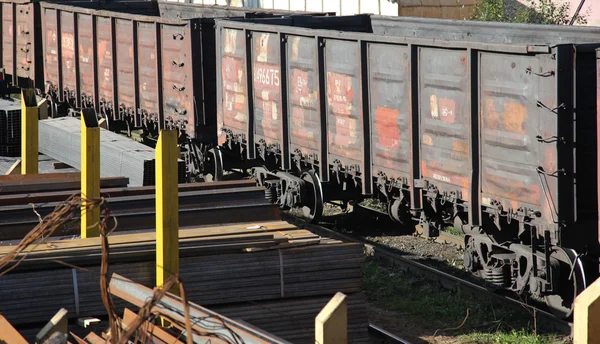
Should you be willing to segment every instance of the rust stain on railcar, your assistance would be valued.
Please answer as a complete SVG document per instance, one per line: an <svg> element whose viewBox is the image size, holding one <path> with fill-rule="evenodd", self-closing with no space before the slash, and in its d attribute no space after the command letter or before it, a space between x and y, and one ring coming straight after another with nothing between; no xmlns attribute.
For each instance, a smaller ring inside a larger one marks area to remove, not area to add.
<svg viewBox="0 0 600 344"><path fill-rule="evenodd" d="M118 111L115 111L115 106L113 98L114 94L113 57L111 19L107 17L97 17L96 22L97 64L98 78L98 90L99 104L101 109L105 109L114 119L118 119Z"/></svg>
<svg viewBox="0 0 600 344"><path fill-rule="evenodd" d="M13 14L13 3L2 3L2 47L2 55L3 59L2 64L4 69L7 74L12 74L14 66L13 45L13 31L14 27Z"/></svg>
<svg viewBox="0 0 600 344"><path fill-rule="evenodd" d="M158 88L157 51L156 46L158 38L156 34L156 28L154 23L137 22L137 38L138 60L133 62L137 64L138 73L139 107L142 111L140 119L144 122L148 121L159 122Z"/></svg>
<svg viewBox="0 0 600 344"><path fill-rule="evenodd" d="M45 45L44 50L45 54L44 59L44 71L45 89L46 93L57 95L59 82L58 70L59 66L58 55L58 51L59 47L58 42L58 35L56 25L57 21L56 14L56 10L50 9L44 9L44 14L43 18L45 26L45 31L43 34L45 37L44 43Z"/></svg>
<svg viewBox="0 0 600 344"><path fill-rule="evenodd" d="M34 80L34 66L35 52L34 39L35 35L34 28L33 4L18 4L16 10L16 20L17 28L16 32L17 36L16 46L17 76L22 78L26 78L30 80Z"/></svg>
<svg viewBox="0 0 600 344"><path fill-rule="evenodd" d="M289 92L290 119L289 124L290 130L290 135L291 151L298 150L304 156L308 156L312 154L317 154L320 150L321 126L321 122L319 110L319 104L316 49L316 43L314 38L302 37L289 37L287 44L288 58Z"/></svg>
<svg viewBox="0 0 600 344"><path fill-rule="evenodd" d="M421 156L422 176L436 184L441 191L450 191L458 189L463 193L462 197L465 201L468 197L470 168L469 153L469 147L471 135L471 125L469 105L468 74L469 70L465 51L458 51L428 48L420 48L420 68L421 112Z"/></svg>
<svg viewBox="0 0 600 344"><path fill-rule="evenodd" d="M191 137L195 137L194 114L194 109L192 105L193 99L192 73L191 47L192 43L188 30L189 26L178 26L161 24L162 77L162 87L163 93L164 113L166 125L170 128L179 129L185 129L187 134Z"/></svg>
<svg viewBox="0 0 600 344"><path fill-rule="evenodd" d="M368 49L369 62L370 114L371 129L372 175L377 176L381 173L385 174L387 178L400 178L409 179L411 167L410 136L410 65L409 56L407 47L378 44L369 44ZM398 58L388 58L394 56Z"/></svg>
<svg viewBox="0 0 600 344"><path fill-rule="evenodd" d="M133 115L136 127L140 125L139 115L136 108L135 99L136 92L135 88L134 65L135 66L133 45L134 41L133 37L134 33L133 22L128 20L115 19L116 49L117 67L116 76L118 91L118 104L114 110L119 112L118 118L125 120L127 115Z"/></svg>
<svg viewBox="0 0 600 344"><path fill-rule="evenodd" d="M542 78L523 72L528 69L538 70L543 69L544 64L553 64L546 55L520 56L490 53L480 53L481 83L480 104L480 115L482 124L481 137L482 172L481 172L483 204L489 206L492 200L500 203L505 211L523 207L542 211L543 217L549 224L553 222L553 215L548 204L556 204L557 188L556 178L537 172L538 165L551 174L556 170L557 154L556 143L538 143L537 136L545 138L556 136L557 125L555 114L536 107L538 100L551 107L555 106L555 87L553 78Z"/></svg>
<svg viewBox="0 0 600 344"><path fill-rule="evenodd" d="M330 161L338 160L344 165L361 165L364 161L364 148L363 144L364 136L362 122L362 104L360 90L360 78L361 74L359 45L355 42L332 40L325 40L325 59L327 98L327 122Z"/></svg>
<svg viewBox="0 0 600 344"><path fill-rule="evenodd" d="M60 12L60 17L61 39L60 46L62 61L58 62L62 64L62 84L63 90L58 90L67 96L71 100L76 97L76 71L75 50L74 25L74 17L73 13L64 12Z"/></svg>
<svg viewBox="0 0 600 344"><path fill-rule="evenodd" d="M257 143L260 139L264 139L267 145L274 144L281 144L281 125L282 109L280 100L281 90L281 78L279 44L278 35L275 34L255 32L253 35L253 51L252 55L253 75L254 114L255 140Z"/></svg>
<svg viewBox="0 0 600 344"><path fill-rule="evenodd" d="M93 37L93 24L91 15L83 14L77 14L78 35L79 65L79 81L80 89L81 107L88 108L94 107L94 92L95 88L94 75L94 57L93 46L95 37Z"/></svg>
<svg viewBox="0 0 600 344"><path fill-rule="evenodd" d="M247 130L248 117L247 108L246 72L245 63L245 45L243 32L239 30L229 29L223 29L222 34L223 44L221 44L221 57L222 95L222 117L219 122L219 130L224 127L234 131L235 134L245 134ZM219 144L223 144L226 138L224 135L219 135Z"/></svg>

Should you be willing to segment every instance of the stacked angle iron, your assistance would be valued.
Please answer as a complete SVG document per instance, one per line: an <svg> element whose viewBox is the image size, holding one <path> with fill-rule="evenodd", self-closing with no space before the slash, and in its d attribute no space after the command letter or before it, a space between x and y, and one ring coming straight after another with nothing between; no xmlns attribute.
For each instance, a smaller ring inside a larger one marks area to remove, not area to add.
<svg viewBox="0 0 600 344"><path fill-rule="evenodd" d="M286 340L296 343L314 343L314 318L337 291L348 295L348 319L349 341L353 343L368 343L368 323L365 297L362 292L361 268L364 261L363 245L324 238L281 221L266 222L198 227L196 233L181 241L180 275L185 284L187 297L190 301L220 312L224 315L250 323ZM94 244L92 238L72 242L61 240L54 249L41 247L27 257L24 264L0 279L0 311L12 324L21 325L45 320L61 307L67 308L70 317L102 316L106 311L102 302L99 279L100 274L99 241ZM154 286L156 269L154 252L150 247L155 243L144 233L130 234L138 239L122 240L113 235L111 271L150 288ZM125 301L114 298L118 313L129 306ZM272 239L257 239L262 233L274 235ZM68 264L75 264L86 269L71 269ZM183 230L179 232L182 239L188 230ZM257 242L264 242L263 246L257 248ZM216 240L221 242L215 245L208 244ZM58 258L67 264L55 263ZM23 304L35 305L34 309Z"/></svg>
<svg viewBox="0 0 600 344"><path fill-rule="evenodd" d="M9 99L0 98L0 156L13 157L21 156L21 107L20 102Z"/></svg>
<svg viewBox="0 0 600 344"><path fill-rule="evenodd" d="M122 176L129 178L131 186L139 186L154 185L155 177L155 152L152 148L107 130L101 129L100 140L101 177ZM77 169L81 169L81 125L80 120L70 117L59 118L40 121L39 126L39 151L44 154L69 165ZM185 163L180 160L178 182L185 182Z"/></svg>

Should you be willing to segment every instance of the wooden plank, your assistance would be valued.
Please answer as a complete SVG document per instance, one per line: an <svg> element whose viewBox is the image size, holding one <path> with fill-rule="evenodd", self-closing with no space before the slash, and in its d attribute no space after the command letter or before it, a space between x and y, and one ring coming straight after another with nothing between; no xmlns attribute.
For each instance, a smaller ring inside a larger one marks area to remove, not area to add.
<svg viewBox="0 0 600 344"><path fill-rule="evenodd" d="M106 342L104 339L93 332L91 332L84 338L88 343L93 344L106 344Z"/></svg>
<svg viewBox="0 0 600 344"><path fill-rule="evenodd" d="M21 161L19 158L9 169L5 174L6 175L20 175L21 171Z"/></svg>
<svg viewBox="0 0 600 344"><path fill-rule="evenodd" d="M315 342L321 344L343 344L347 343L347 306L346 295L338 292L323 309L317 316L315 320Z"/></svg>
<svg viewBox="0 0 600 344"><path fill-rule="evenodd" d="M12 325L8 321L4 316L0 315L0 342L4 343L19 344L29 344Z"/></svg>

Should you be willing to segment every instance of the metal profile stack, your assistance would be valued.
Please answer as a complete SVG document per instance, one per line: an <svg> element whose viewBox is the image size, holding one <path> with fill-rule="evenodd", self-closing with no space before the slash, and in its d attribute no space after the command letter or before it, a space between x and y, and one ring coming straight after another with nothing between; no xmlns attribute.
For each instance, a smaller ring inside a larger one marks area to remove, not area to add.
<svg viewBox="0 0 600 344"><path fill-rule="evenodd" d="M0 98L0 156L15 157L19 156L21 153L20 144L21 146L21 107L20 102L8 99Z"/></svg>
<svg viewBox="0 0 600 344"><path fill-rule="evenodd" d="M155 154L154 149L123 136L101 128L100 140L101 144L100 152L101 156L101 177L108 177L123 176L129 178L131 186L139 186L154 185L155 177ZM80 120L72 117L59 118L40 121L39 126L39 152L69 165L77 169L81 169L81 152L80 148L81 136L81 125ZM185 166L183 161L179 161L179 183L185 182Z"/></svg>
<svg viewBox="0 0 600 344"><path fill-rule="evenodd" d="M180 230L180 271L189 301L217 310L234 319L240 319L282 338L297 343L314 343L314 318L337 291L348 295L348 318L349 340L353 343L368 343L368 324L365 298L361 291L361 268L364 261L363 245L324 238L282 221L263 222L202 227ZM0 279L0 311L12 324L21 325L46 319L61 307L67 308L71 317L101 316L105 311L100 292L100 241L95 238L53 241L31 252L22 265ZM151 288L155 282L154 238L146 233L109 236L112 260L109 273L116 273ZM48 264L59 258L67 264L74 264L87 269L71 269L66 265L54 263L51 269ZM130 306L121 300L115 299L118 312ZM36 308L22 307L24 302ZM0 248L0 255L10 248Z"/></svg>

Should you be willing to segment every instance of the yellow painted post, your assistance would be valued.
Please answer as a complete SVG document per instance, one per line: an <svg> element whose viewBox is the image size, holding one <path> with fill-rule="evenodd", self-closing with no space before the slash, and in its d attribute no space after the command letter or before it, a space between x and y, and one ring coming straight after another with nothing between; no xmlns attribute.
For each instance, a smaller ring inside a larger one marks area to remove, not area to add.
<svg viewBox="0 0 600 344"><path fill-rule="evenodd" d="M100 130L95 110L93 109L83 109L81 112L81 190L82 198L87 199L96 199L100 197ZM100 209L96 207L90 210L85 210L86 202L84 201L82 205L81 222L81 237L86 238L99 236Z"/></svg>
<svg viewBox="0 0 600 344"><path fill-rule="evenodd" d="M600 277L581 293L576 298L574 306L574 324L573 328L574 344L600 343L600 315Z"/></svg>
<svg viewBox="0 0 600 344"><path fill-rule="evenodd" d="M38 111L36 95L34 89L22 89L21 132L21 174L38 174L38 144L39 140L38 135Z"/></svg>
<svg viewBox="0 0 600 344"><path fill-rule="evenodd" d="M156 147L156 238L156 262L157 268L156 275L158 287L162 287L165 281L172 275L179 273L179 256L178 233L179 228L178 183L178 161L177 132L173 130L161 130ZM172 290L171 292L178 294L177 290Z"/></svg>
<svg viewBox="0 0 600 344"><path fill-rule="evenodd" d="M347 306L346 295L338 292L328 303L317 316L315 322L315 344L343 344L347 343Z"/></svg>

